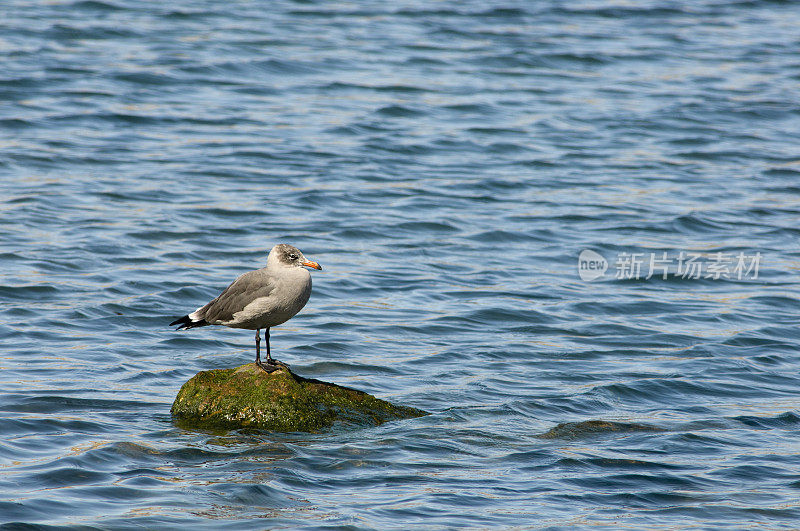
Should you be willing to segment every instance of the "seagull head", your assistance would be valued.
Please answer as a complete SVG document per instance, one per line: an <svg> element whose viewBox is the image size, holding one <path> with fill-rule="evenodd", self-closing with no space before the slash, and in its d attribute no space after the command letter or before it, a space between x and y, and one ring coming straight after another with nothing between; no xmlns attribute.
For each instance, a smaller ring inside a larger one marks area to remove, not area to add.
<svg viewBox="0 0 800 531"><path fill-rule="evenodd" d="M323 269L317 262L308 260L298 248L288 244L277 244L271 249L268 259L268 265L273 260L283 267L309 267L318 270Z"/></svg>

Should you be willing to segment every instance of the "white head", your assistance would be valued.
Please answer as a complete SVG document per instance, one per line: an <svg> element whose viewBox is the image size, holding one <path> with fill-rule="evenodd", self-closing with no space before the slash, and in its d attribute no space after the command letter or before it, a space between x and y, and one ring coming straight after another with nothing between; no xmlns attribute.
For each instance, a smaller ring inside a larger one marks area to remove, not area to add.
<svg viewBox="0 0 800 531"><path fill-rule="evenodd" d="M277 244L272 249L269 254L267 261L267 267L308 267L319 270L323 268L316 262L307 260L301 251L295 247L288 244Z"/></svg>

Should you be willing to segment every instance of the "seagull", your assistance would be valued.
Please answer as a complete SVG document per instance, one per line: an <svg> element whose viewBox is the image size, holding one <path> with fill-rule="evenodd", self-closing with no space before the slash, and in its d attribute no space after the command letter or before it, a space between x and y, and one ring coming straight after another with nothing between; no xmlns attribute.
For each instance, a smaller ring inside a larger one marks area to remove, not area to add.
<svg viewBox="0 0 800 531"><path fill-rule="evenodd" d="M301 310L309 299L312 286L311 275L304 267L322 270L317 262L307 260L301 251L289 244L277 244L270 250L265 267L242 274L211 302L172 322L169 326L180 325L176 330L188 329L210 325L220 325L236 328L255 330L256 365L270 373L285 365L271 357L269 336L269 329L287 321ZM260 356L260 331L264 328L268 358L262 363Z"/></svg>

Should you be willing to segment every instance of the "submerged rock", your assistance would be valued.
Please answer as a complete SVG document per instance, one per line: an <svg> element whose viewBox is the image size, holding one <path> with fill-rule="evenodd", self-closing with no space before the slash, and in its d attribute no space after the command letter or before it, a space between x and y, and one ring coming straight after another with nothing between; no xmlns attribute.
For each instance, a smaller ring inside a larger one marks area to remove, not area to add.
<svg viewBox="0 0 800 531"><path fill-rule="evenodd" d="M547 432L539 435L536 437L547 439L574 439L592 435L612 432L663 431L663 429L653 426L645 424L616 422L599 420L589 420L589 421L561 423L551 429Z"/></svg>
<svg viewBox="0 0 800 531"><path fill-rule="evenodd" d="M251 363L236 368L201 371L182 386L170 410L180 424L187 427L232 429L251 428L285 432L296 431L315 432L340 423L360 426L374 426L387 421L424 416L426 412L411 407L394 405L364 392L317 380L300 377L291 372L288 367L268 373Z"/></svg>

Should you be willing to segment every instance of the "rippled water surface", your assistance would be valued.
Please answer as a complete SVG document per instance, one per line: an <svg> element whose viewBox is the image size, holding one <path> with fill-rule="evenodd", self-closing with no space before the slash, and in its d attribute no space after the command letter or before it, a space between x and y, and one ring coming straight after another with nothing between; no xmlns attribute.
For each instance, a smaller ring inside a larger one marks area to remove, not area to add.
<svg viewBox="0 0 800 531"><path fill-rule="evenodd" d="M800 523L800 330L798 326L800 209L800 5L794 2L729 1L431 2L9 0L0 7L0 341L0 524L104 528L560 528L796 528ZM303 376L332 381L432 412L430 416L365 428L301 434L190 431L174 425L168 410L180 386L198 371L242 365L253 358L252 332L213 327L174 333L166 323L211 299L238 274L263 265L268 249L277 242L291 242L326 268L315 273L312 299L297 317L272 332L273 352ZM607 260L607 272L591 282L579 278L578 255L588 248ZM705 269L699 279L678 269L678 256L694 256ZM648 274L650 258L665 254L670 274ZM759 257L757 273L733 269L739 256ZM706 274L720 256L734 260L718 279ZM624 266L633 253L643 260L639 276Z"/></svg>

